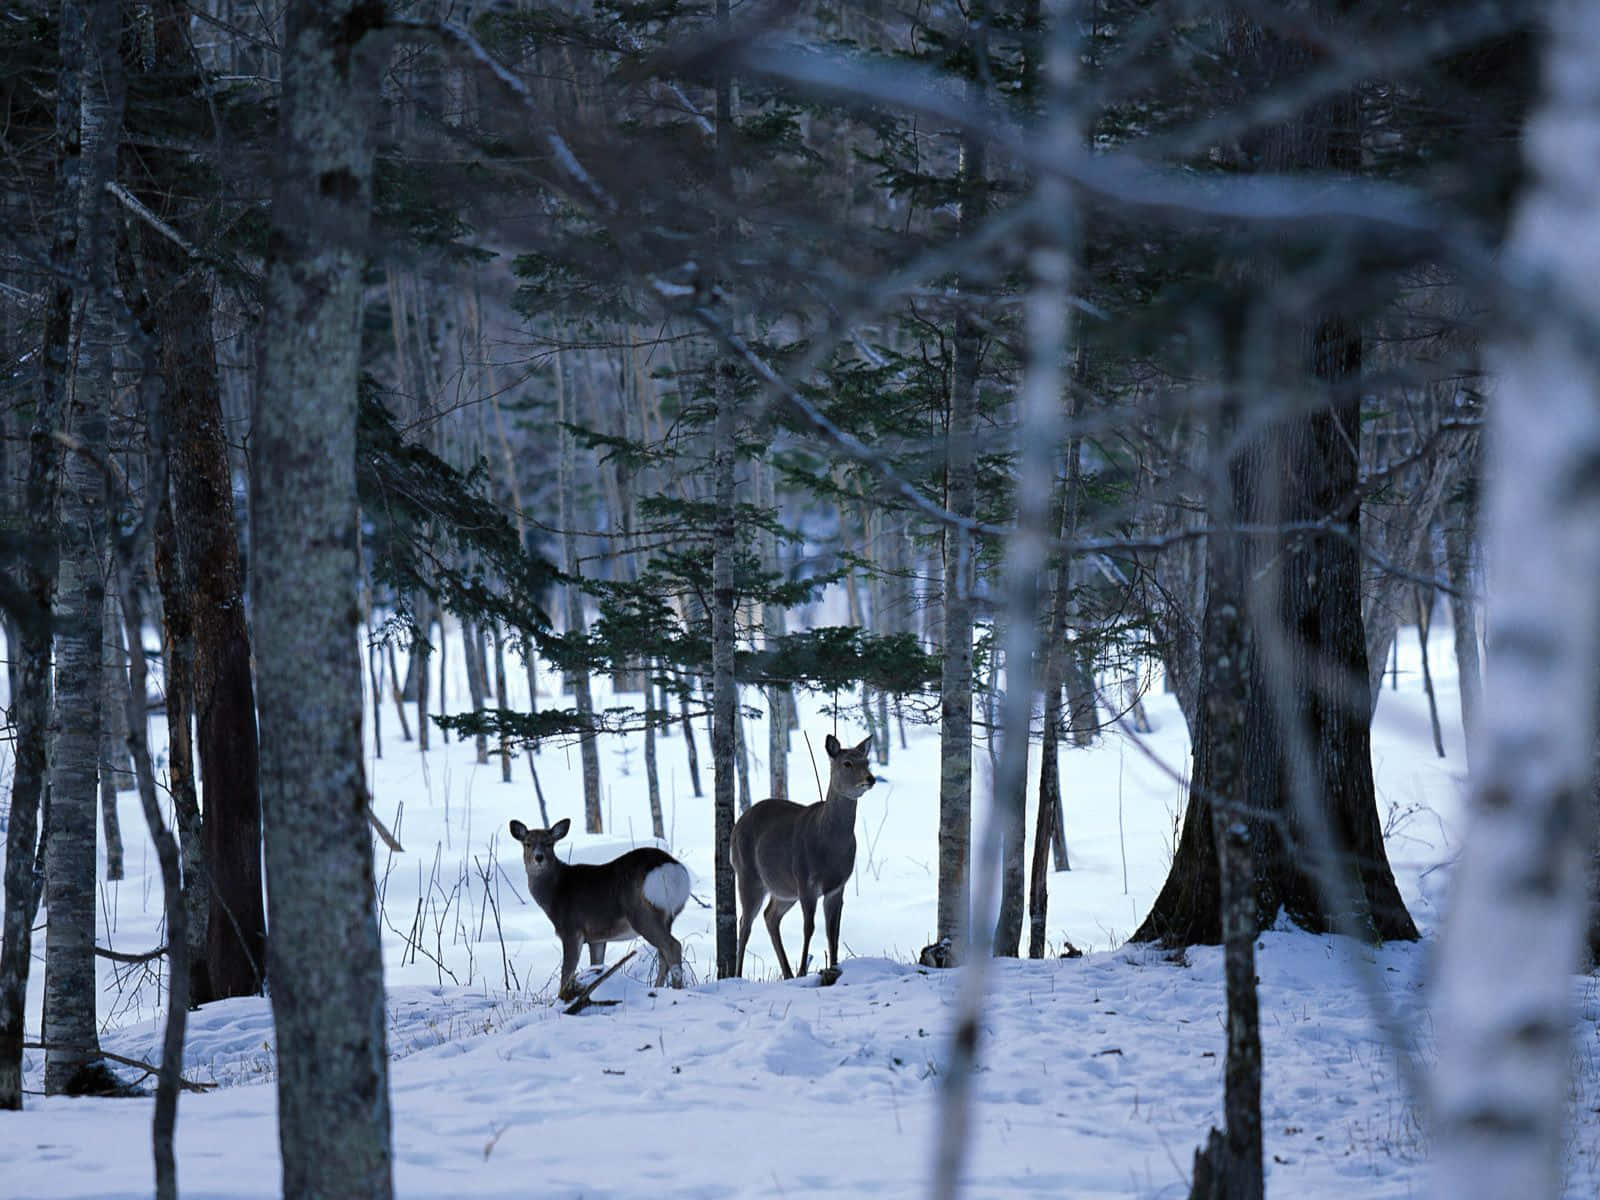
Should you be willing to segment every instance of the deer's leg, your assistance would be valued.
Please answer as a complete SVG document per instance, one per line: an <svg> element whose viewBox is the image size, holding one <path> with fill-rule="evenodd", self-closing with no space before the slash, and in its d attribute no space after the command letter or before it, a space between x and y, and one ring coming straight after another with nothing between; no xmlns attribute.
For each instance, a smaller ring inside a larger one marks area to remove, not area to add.
<svg viewBox="0 0 1600 1200"><path fill-rule="evenodd" d="M793 900L781 901L775 896L769 900L763 915L784 979L793 979L794 975L784 950L779 930L779 924L783 916L794 904Z"/></svg>
<svg viewBox="0 0 1600 1200"><path fill-rule="evenodd" d="M815 923L816 895L802 894L800 901L803 923L803 939L799 974L803 976L807 973L809 958L809 948L814 932Z"/></svg>
<svg viewBox="0 0 1600 1200"><path fill-rule="evenodd" d="M842 885L841 887L823 898L823 904L827 944L828 964L829 968L838 969L838 946L844 889Z"/></svg>
<svg viewBox="0 0 1600 1200"><path fill-rule="evenodd" d="M588 946L590 966L598 966L604 964L607 943L603 941L589 941Z"/></svg>
<svg viewBox="0 0 1600 1200"><path fill-rule="evenodd" d="M582 943L577 934L563 938L563 955L558 996L562 1000L571 1000L578 990L575 980L580 948Z"/></svg>
<svg viewBox="0 0 1600 1200"><path fill-rule="evenodd" d="M757 871L736 869L736 880L739 897L740 916L739 921L735 977L742 977L746 947L756 914L766 893L765 887Z"/></svg>
<svg viewBox="0 0 1600 1200"><path fill-rule="evenodd" d="M659 988L670 981L674 987L682 987L681 962L682 958L681 943L671 934L671 918L646 905L633 921L635 930L655 951L657 958L657 968L654 985Z"/></svg>

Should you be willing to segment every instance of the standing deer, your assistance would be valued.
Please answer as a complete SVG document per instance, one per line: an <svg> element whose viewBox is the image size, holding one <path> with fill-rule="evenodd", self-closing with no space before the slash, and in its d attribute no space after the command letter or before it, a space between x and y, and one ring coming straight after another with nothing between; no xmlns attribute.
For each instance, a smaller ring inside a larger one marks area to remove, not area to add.
<svg viewBox="0 0 1600 1200"><path fill-rule="evenodd" d="M854 831L858 798L877 782L867 763L870 736L854 748L843 748L831 733L824 744L831 762L828 792L822 802L807 806L776 798L758 802L736 821L732 836L732 855L741 907L735 975L742 975L745 949L758 905L770 895L763 915L785 980L795 978L781 940L779 925L784 914L798 901L803 915L803 939L799 974L807 973L817 899L822 898L826 926L828 969L836 971L844 887L854 867L856 844Z"/></svg>
<svg viewBox="0 0 1600 1200"><path fill-rule="evenodd" d="M530 893L550 919L563 946L559 996L570 1000L578 990L575 980L580 946L587 942L592 966L603 962L607 942L641 937L656 950L658 964L655 985L682 986L682 948L671 932L671 924L684 907L692 887L688 869L665 851L655 847L639 847L603 864L566 864L556 856L553 845L567 835L571 822L565 818L548 829L530 829L515 819L508 824L512 836L521 843Z"/></svg>

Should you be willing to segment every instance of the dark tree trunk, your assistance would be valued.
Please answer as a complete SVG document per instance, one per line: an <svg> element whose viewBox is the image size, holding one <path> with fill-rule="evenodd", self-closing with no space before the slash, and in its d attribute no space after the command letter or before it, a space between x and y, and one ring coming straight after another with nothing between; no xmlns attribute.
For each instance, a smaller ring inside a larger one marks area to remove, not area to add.
<svg viewBox="0 0 1600 1200"><path fill-rule="evenodd" d="M127 739L126 705L129 683L121 629L120 604L108 590L102 618L102 710L99 784L101 821L106 853L106 880L115 882L124 878L124 850L117 805L119 786L132 784Z"/></svg>
<svg viewBox="0 0 1600 1200"><path fill-rule="evenodd" d="M210 279L185 249L138 226L140 278L123 280L141 294L135 308L141 324L156 341L165 390L172 524L178 562L163 584L163 609L189 629L183 644L192 646L192 702L197 725L195 742L205 809L203 829L211 911L198 925L209 944L191 968L209 975L194 981L193 1000L261 993L266 930L260 861L261 831L255 701L229 454L213 335L213 300ZM152 71L166 86L197 95L204 86L188 40L189 8L163 0L153 8ZM169 223L194 217L168 180L192 169L188 154L147 147L129 167L149 170L135 187L145 205Z"/></svg>
<svg viewBox="0 0 1600 1200"><path fill-rule="evenodd" d="M497 706L503 710L510 710L504 650L504 630L497 619L491 623L493 641L494 683ZM499 743L498 754L501 762L502 782L510 783L512 779L512 753L509 735L502 733Z"/></svg>
<svg viewBox="0 0 1600 1200"><path fill-rule="evenodd" d="M385 1200L392 1195L390 1114L382 968L362 745L358 633L360 557L355 471L361 292L371 214L375 114L389 43L370 34L371 8L310 0L291 0L285 11L283 93L270 224L251 494L253 610L258 641L261 779L271 926L268 972L276 1032L279 1136L284 1196Z"/></svg>
<svg viewBox="0 0 1600 1200"><path fill-rule="evenodd" d="M1359 472L1361 335L1355 323L1337 315L1312 318L1298 335L1304 350L1297 385L1322 387L1329 398L1323 406L1284 416L1252 444L1233 474L1233 509L1243 519L1264 524L1323 521L1337 527L1329 534L1298 532L1260 538L1246 555L1248 644L1245 750L1248 796L1267 815L1251 836L1257 925L1269 926L1282 911L1306 930L1352 932L1383 939L1417 937L1387 862L1376 805L1370 754L1370 701L1359 567ZM1220 940L1222 907L1211 815L1201 787L1192 789L1179 846L1165 885L1134 939L1182 944ZM1354 93L1341 93L1261 137L1257 162L1268 170L1359 168L1358 109ZM1291 43L1241 23L1237 40L1241 64L1268 77L1290 78L1310 61L1309 43ZM1229 314L1228 357L1231 380L1253 400L1266 395L1268 380L1241 378L1243 310ZM1203 727L1195 737L1195 778L1205 781L1212 731ZM1263 279L1247 300L1270 304Z"/></svg>
<svg viewBox="0 0 1600 1200"><path fill-rule="evenodd" d="M157 306L171 438L170 461L175 528L194 648L193 689L197 752L204 809L203 833L212 904L206 923L211 996L218 998L261 993L265 960L266 927L261 870L261 821L254 684L234 512L232 478L211 334L210 288L182 278L187 265L172 261L160 275L166 295Z"/></svg>
<svg viewBox="0 0 1600 1200"><path fill-rule="evenodd" d="M1446 518L1445 535L1446 568L1451 590L1449 597L1465 750L1469 768L1474 764L1477 744L1475 734L1482 697L1482 674L1479 651L1477 603L1475 589L1477 585L1473 551L1476 534L1475 508L1469 496L1476 483L1473 467L1468 467L1464 489L1469 494L1451 506ZM1475 468L1475 442L1469 460Z"/></svg>
<svg viewBox="0 0 1600 1200"><path fill-rule="evenodd" d="M663 841L666 836L659 781L656 738L657 723L665 718L662 710L656 706L657 699L661 694L655 683L657 664L652 660L647 666L644 682L645 714L644 749L644 760L653 837Z"/></svg>
<svg viewBox="0 0 1600 1200"><path fill-rule="evenodd" d="M687 765L694 797L699 798L703 797L703 792L699 768L697 745L689 710L689 697L690 685L684 681L679 691L681 729L684 737Z"/></svg>
<svg viewBox="0 0 1600 1200"><path fill-rule="evenodd" d="M155 532L154 554L157 583L163 599L163 656L168 745L167 773L178 829L186 919L185 926L190 1003L199 1006L218 998L212 989L208 960L208 926L211 906L209 874L204 861L203 824L195 783L191 727L193 662L192 633L180 573L170 502L164 504Z"/></svg>
<svg viewBox="0 0 1600 1200"><path fill-rule="evenodd" d="M0 1111L22 1108L22 1043L33 926L40 892L36 873L40 809L48 767L47 741L52 708L51 611L58 567L56 511L63 457L57 437L66 418L66 394L74 292L71 282L78 253L77 193L82 175L80 111L85 52L85 17L80 6L63 4L58 33L61 65L56 77L56 181L50 261L53 268L44 306L38 389L29 440L22 513L27 540L22 579L30 606L21 614L11 715L16 730L4 881L5 899L3 941L0 945Z"/></svg>
<svg viewBox="0 0 1600 1200"><path fill-rule="evenodd" d="M414 686L417 709L417 739L420 752L426 753L430 747L430 663L432 647L430 640L433 606L432 599L424 593L417 593L413 610L414 624L409 668L413 678L407 681Z"/></svg>

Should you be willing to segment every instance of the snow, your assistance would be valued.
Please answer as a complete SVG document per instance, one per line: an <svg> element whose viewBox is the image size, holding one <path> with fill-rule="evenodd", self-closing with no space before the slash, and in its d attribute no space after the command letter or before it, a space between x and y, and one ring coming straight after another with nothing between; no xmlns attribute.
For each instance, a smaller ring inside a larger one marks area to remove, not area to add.
<svg viewBox="0 0 1600 1200"><path fill-rule="evenodd" d="M845 898L840 983L780 982L762 927L751 936L748 980L711 982L711 801L689 795L681 735L658 743L669 847L692 871L695 895L676 924L692 986L655 990L648 946L595 993L619 1003L568 1017L552 1002L561 950L545 916L530 901L509 818L542 825L523 757L506 785L496 764L475 766L470 745L436 743L426 756L398 740L392 708L383 715L384 756L367 762L377 810L406 846L403 855L376 846L384 919L396 1192L403 1197L923 1196L929 1188L936 1104L960 974L913 965L934 931L937 730L913 727L859 807L857 871ZM1069 939L1085 956L993 963L982 1023L974 1145L967 1164L966 1196L1184 1197L1194 1151L1220 1117L1224 1039L1220 950L1200 947L1178 957L1122 944L1163 882L1182 808L1187 734L1170 698L1147 698L1154 734L1113 731L1091 748L1061 751L1072 871L1050 876L1052 956ZM1269 1193L1297 1197L1409 1197L1422 1191L1427 1151L1423 1114L1405 1083L1406 1055L1424 1069L1434 1053L1424 995L1429 950L1455 852L1464 764L1448 629L1431 644L1448 757L1434 757L1412 631L1403 631L1401 691L1384 691L1374 734L1374 762L1391 860L1424 942L1375 948L1281 928L1261 935L1258 954L1265 1071L1263 1106ZM191 1013L185 1071L220 1086L179 1102L179 1186L185 1197L265 1197L279 1194L271 1013L266 999L239 999ZM22 1198L149 1196L154 1184L148 1149L152 1101L43 1098L41 1054L28 1052L26 1111L0 1115L0 1194ZM1589 974L1571 984L1578 1030L1566 1195L1591 1196L1600 1188L1600 994ZM129 878L104 887L102 942L132 951L161 943L159 875L132 792L120 798ZM649 840L641 742L603 741L606 837L569 836L562 851L591 862ZM161 999L149 971L102 964L104 1047L140 1060L159 1056ZM577 748L548 747L536 760L551 819L582 814ZM790 780L794 799L817 794L803 733L795 734ZM832 720L801 698L816 755ZM33 972L30 1038L37 1029L42 957ZM842 714L840 736L860 738L859 714ZM799 952L799 918L783 926L792 958Z"/></svg>

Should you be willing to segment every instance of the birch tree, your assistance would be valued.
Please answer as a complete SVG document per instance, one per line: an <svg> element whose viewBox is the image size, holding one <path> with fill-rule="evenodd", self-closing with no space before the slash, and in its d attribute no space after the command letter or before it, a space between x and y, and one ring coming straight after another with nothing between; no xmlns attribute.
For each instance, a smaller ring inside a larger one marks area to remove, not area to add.
<svg viewBox="0 0 1600 1200"><path fill-rule="evenodd" d="M1600 2L1561 0L1550 5L1542 104L1530 121L1524 142L1530 177L1513 219L1505 259L1519 286L1512 299L1520 318L1486 357L1493 390L1486 444L1485 553L1491 587L1488 676L1476 733L1482 744L1474 765L1467 830L1435 964L1434 1015L1439 1056L1432 1080L1434 1195L1454 1199L1561 1195L1565 1121L1571 1095L1573 974L1581 964L1588 921L1597 676L1600 672L1600 476L1600 370L1593 331L1600 318L1600 177L1594 170L1600 131Z"/></svg>
<svg viewBox="0 0 1600 1200"><path fill-rule="evenodd" d="M86 10L84 63L79 121L83 176L77 196L77 273L86 285L78 297L77 362L71 389L70 436L74 444L63 471L61 553L57 606L55 727L50 766L50 811L45 831L47 932L42 1032L46 1047L45 1089L52 1094L116 1091L119 1084L100 1058L96 1014L96 841L103 685L101 651L105 599L107 514L104 463L111 389L111 286L105 184L112 176L125 87L120 56L121 12L115 4L97 3Z"/></svg>

